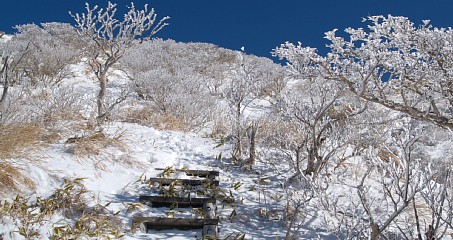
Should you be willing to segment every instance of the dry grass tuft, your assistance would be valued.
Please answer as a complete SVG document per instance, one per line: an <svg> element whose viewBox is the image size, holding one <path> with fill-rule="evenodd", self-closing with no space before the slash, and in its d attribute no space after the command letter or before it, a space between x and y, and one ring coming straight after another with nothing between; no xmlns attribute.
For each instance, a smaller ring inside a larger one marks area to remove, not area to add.
<svg viewBox="0 0 453 240"><path fill-rule="evenodd" d="M190 127L187 123L185 123L183 119L177 117L170 114L158 114L160 115L155 115L153 121L154 122L153 126L159 129L165 130L176 131L187 131L191 128Z"/></svg>
<svg viewBox="0 0 453 240"><path fill-rule="evenodd" d="M95 132L85 135L81 136L77 136L69 138L66 142L66 148L71 152L77 156L81 157L88 156L94 156L99 155L108 147L117 147L123 149L124 145L122 143L121 139L121 135L111 137L107 137L104 133L100 132Z"/></svg>
<svg viewBox="0 0 453 240"><path fill-rule="evenodd" d="M399 158L396 151L392 151L385 149L379 149L378 152L378 156L380 160L387 163L392 161L396 161L398 164L398 160Z"/></svg>
<svg viewBox="0 0 453 240"><path fill-rule="evenodd" d="M95 160L95 166L99 169L105 170L105 164L102 162L112 162L116 159L108 150L108 148L112 148L117 149L123 152L128 152L127 146L124 142L124 133L117 133L112 136L107 136L101 132L97 131L81 136L69 137L65 144L67 151L72 153L80 159L90 159Z"/></svg>
<svg viewBox="0 0 453 240"><path fill-rule="evenodd" d="M0 163L0 192L2 193L6 193L6 191L17 191L19 190L18 186L23 185L28 188L32 190L35 186L35 183L29 178L23 174L20 170L10 164L6 163Z"/></svg>
<svg viewBox="0 0 453 240"><path fill-rule="evenodd" d="M11 190L15 191L19 190L19 184L29 188L34 188L35 185L33 181L22 173L22 172L12 160L13 159L24 159L31 160L32 154L39 150L43 145L41 142L44 132L42 128L38 126L29 124L18 124L12 125L0 125L0 192L4 193Z"/></svg>
<svg viewBox="0 0 453 240"><path fill-rule="evenodd" d="M143 107L138 109L128 110L128 114L123 120L127 122L138 123L145 126L153 127L160 130L181 131L188 131L192 126L186 121L182 118L171 114L161 113L156 111L149 107Z"/></svg>
<svg viewBox="0 0 453 240"><path fill-rule="evenodd" d="M44 134L44 130L40 127L35 125L19 124L14 125L0 125L0 160L3 160L11 158L25 158L41 146L40 142Z"/></svg>
<svg viewBox="0 0 453 240"><path fill-rule="evenodd" d="M301 134L302 129L296 124L290 122L275 120L269 119L271 120L264 120L260 122L260 128L259 132L260 136L260 141L270 147L281 148L287 148L293 142L299 142L303 141L304 134Z"/></svg>
<svg viewBox="0 0 453 240"><path fill-rule="evenodd" d="M53 112L49 111L43 114L43 122L47 125L52 125L58 123L62 121L82 121L84 118L82 114L74 112L72 109L64 109L57 111Z"/></svg>
<svg viewBox="0 0 453 240"><path fill-rule="evenodd" d="M127 111L125 115L120 116L121 120L127 122L133 123L137 123L141 125L149 126L152 119L151 116L155 114L153 110L151 108L147 107L139 107L137 108L132 108Z"/></svg>
<svg viewBox="0 0 453 240"><path fill-rule="evenodd" d="M51 131L42 135L40 140L46 143L50 144L57 143L61 138L60 134L55 131Z"/></svg>

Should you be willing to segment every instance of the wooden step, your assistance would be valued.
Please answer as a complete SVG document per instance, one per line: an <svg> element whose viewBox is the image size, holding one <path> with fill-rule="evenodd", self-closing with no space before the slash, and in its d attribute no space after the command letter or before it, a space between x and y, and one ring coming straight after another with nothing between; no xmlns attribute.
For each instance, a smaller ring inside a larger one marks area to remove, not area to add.
<svg viewBox="0 0 453 240"><path fill-rule="evenodd" d="M154 217L133 217L133 228L138 226L141 228L142 232L146 233L150 229L160 230L169 229L178 229L182 230L189 229L195 229L202 228L206 225L218 225L219 221L218 219L202 219L180 218L176 218Z"/></svg>
<svg viewBox="0 0 453 240"><path fill-rule="evenodd" d="M211 186L219 186L219 181L215 180L212 181L207 179L180 179L160 178L149 178L149 180L148 181L152 183L158 183L164 185L169 185L173 183L176 185L189 185L193 186L209 184Z"/></svg>
<svg viewBox="0 0 453 240"><path fill-rule="evenodd" d="M132 228L134 229L140 227L142 233L148 233L148 230L154 229L155 230L178 229L182 230L193 229L198 229L202 228L202 235L203 239L217 239L219 236L218 231L218 227L219 219L201 219L179 218L173 218L151 217L135 217L133 219Z"/></svg>
<svg viewBox="0 0 453 240"><path fill-rule="evenodd" d="M200 170L196 170L180 169L173 169L173 170L178 172L182 172L186 173L186 175L190 176L207 177L215 177L219 176L219 171ZM156 168L156 170L166 170L163 168Z"/></svg>
<svg viewBox="0 0 453 240"><path fill-rule="evenodd" d="M186 173L186 175L191 176L205 177L209 177L213 176L216 177L220 175L218 171L214 171L196 170L183 170L181 171Z"/></svg>
<svg viewBox="0 0 453 240"><path fill-rule="evenodd" d="M178 208L195 207L202 207L207 203L216 203L216 199L214 198L190 198L174 197L154 196L150 196L143 195L139 196L139 202L154 207L169 207L173 205L177 205Z"/></svg>

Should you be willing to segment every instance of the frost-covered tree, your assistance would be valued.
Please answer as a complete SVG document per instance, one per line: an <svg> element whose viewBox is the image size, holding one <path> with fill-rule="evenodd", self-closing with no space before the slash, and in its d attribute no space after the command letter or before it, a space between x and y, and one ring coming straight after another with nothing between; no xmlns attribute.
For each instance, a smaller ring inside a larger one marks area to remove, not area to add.
<svg viewBox="0 0 453 240"><path fill-rule="evenodd" d="M451 78L453 72L452 45L453 31L449 28L434 28L425 20L420 26L416 26L406 18L389 16L372 16L364 20L370 23L367 29L345 29L346 34L337 35L335 30L326 33L326 37L330 42L328 55L320 56L315 49L296 44L286 43L275 49L274 55L287 59L291 73L300 78L318 77L314 85L320 85L323 80L328 79L342 84L343 88L373 106L373 111L390 110L382 113L366 111L370 116L375 115L376 120L383 117L378 114L388 114L378 122L369 121L359 132L357 144L362 144L364 150L353 160L361 162L348 162L348 164L357 164L355 171L362 173L361 179L355 180L350 170L337 171L333 177L332 185L346 189L335 197L333 191L325 191L326 197L320 199L339 225L335 227L341 237L371 238L439 239L452 229L451 178L451 153L444 147L451 144L451 133L444 129L453 129L453 94ZM350 203L344 204L345 199L349 199ZM439 135L449 135L446 139ZM399 119L390 117L398 115Z"/></svg>
<svg viewBox="0 0 453 240"><path fill-rule="evenodd" d="M345 160L351 153L347 154L346 151L354 141L354 136L357 131L357 127L352 126L355 117L366 110L366 106L352 96L348 96L341 83L334 81L317 77L313 78L293 81L285 91L284 90L275 105L281 117L281 125L283 128L279 130L282 134L277 138L280 143L283 151L287 151L287 155L291 157L295 170L295 175L292 177L298 177L302 173L308 175L312 175L315 179L322 169L330 165L333 166L338 163Z"/></svg>
<svg viewBox="0 0 453 240"><path fill-rule="evenodd" d="M155 39L153 40L130 48L125 54L120 63L132 79L133 88L143 106L150 109L152 114L148 118L158 118L177 121L181 124L182 130L187 130L204 126L207 122L212 120L213 115L216 110L216 97L209 93L208 86L212 79L201 70L210 65L215 64L215 59L210 53L214 52L219 48L211 44L195 43L178 43L172 40L167 40ZM168 123L162 122L161 125L170 125L168 120Z"/></svg>
<svg viewBox="0 0 453 240"><path fill-rule="evenodd" d="M128 11L124 15L122 20L118 20L115 15L117 11L117 4L108 2L106 9L95 7L91 8L87 2L86 7L86 13L71 15L75 20L79 35L90 40L92 48L87 48L88 60L90 65L99 81L100 90L97 96L97 115L98 124L102 124L115 104L107 107L105 101L107 89L108 73L110 69L124 54L127 49L134 45L150 39L154 35L168 24L164 22L170 17L165 17L158 21L154 9L149 9L147 4L143 10L137 10L132 2Z"/></svg>
<svg viewBox="0 0 453 240"><path fill-rule="evenodd" d="M401 113L380 107L376 108L370 105L371 111L367 111L359 117L366 124L358 126L359 135L357 139L364 149L352 159L338 166L332 175L329 184L329 188L319 192L319 201L326 212L326 226L340 238L369 239L402 239L441 239L451 228L452 219L449 215L452 211L450 181L451 166L445 163L451 158L451 151L447 150L449 145L441 141L449 138L448 134L436 125L422 121L415 120Z"/></svg>
<svg viewBox="0 0 453 240"><path fill-rule="evenodd" d="M23 60L29 52L30 42L23 42L19 44L11 43L9 40L8 42L0 44L0 82L2 85L2 92L0 96L0 107L4 107L5 102L8 96L9 87L19 82L22 78L23 72L20 68L21 63L22 64Z"/></svg>
<svg viewBox="0 0 453 240"><path fill-rule="evenodd" d="M448 215L451 211L450 198L446 192L442 193L447 187L444 183L446 174L449 170L436 171L433 167L436 157L430 152L423 139L432 137L426 136L427 132L435 130L427 124L410 118L404 118L388 126L388 137L379 147L369 151L366 156L368 168L363 175L357 187L357 193L361 207L368 220L369 234L369 239L378 239L382 236L399 236L411 239L416 238L420 239L423 234L429 239L441 239L446 230L451 228L451 219ZM428 213L427 209L434 209L431 216L420 214L423 210ZM437 211L437 209L443 209L444 213ZM423 198L432 200L424 202ZM427 220L433 223L426 224Z"/></svg>
<svg viewBox="0 0 453 240"><path fill-rule="evenodd" d="M366 101L377 103L388 108L405 113L417 119L433 122L438 125L453 129L453 87L451 79L453 74L453 30L449 28L433 28L427 20L417 27L405 17L384 16L371 16L364 20L370 22L368 29L358 28L348 28L344 31L348 37L336 36L336 29L327 33L325 38L332 42L328 45L331 51L325 56L319 55L315 49L303 46L299 44L286 43L275 49L274 55L287 59L292 70L296 73L303 75L315 73L327 78L342 82L347 86L349 90Z"/></svg>
<svg viewBox="0 0 453 240"><path fill-rule="evenodd" d="M222 98L224 97L224 89L226 85L229 73L229 70L236 60L236 53L230 50L217 47L214 49L206 49L206 55L210 57L206 57L209 61L206 65L200 66L198 70L203 77L205 81L210 94Z"/></svg>
<svg viewBox="0 0 453 240"><path fill-rule="evenodd" d="M16 27L18 32L9 43L20 45L29 44L29 50L27 55L22 59L21 63L18 67L31 82L32 86L39 83L48 84L54 84L59 82L70 73L69 69L69 65L80 61L81 55L81 47L79 44L80 40L75 38L76 34L75 28L68 24L67 23L43 23L41 27L34 24L30 24L20 25Z"/></svg>
<svg viewBox="0 0 453 240"><path fill-rule="evenodd" d="M251 130L252 135L250 139L254 139L256 132L258 126L253 122L253 118L247 119L251 116L247 116L246 110L253 101L257 99L268 80L260 69L260 64L252 58L247 56L241 52L237 52L236 61L230 67L227 74L227 81L224 88L223 95L229 107L230 113L229 115L233 123L232 135L234 142L234 149L232 155L238 161L242 161L244 153L244 139L248 130ZM253 163L254 159L247 159Z"/></svg>

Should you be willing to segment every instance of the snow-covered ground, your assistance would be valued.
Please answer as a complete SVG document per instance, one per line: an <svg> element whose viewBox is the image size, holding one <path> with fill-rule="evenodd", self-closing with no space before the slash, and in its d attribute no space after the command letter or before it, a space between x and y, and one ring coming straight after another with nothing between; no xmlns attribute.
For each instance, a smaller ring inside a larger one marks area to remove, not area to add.
<svg viewBox="0 0 453 240"><path fill-rule="evenodd" d="M166 209L143 206L131 212L126 209L133 203L138 203L139 194L147 193L146 186L140 185L139 179L160 176L163 168L171 167L175 169L212 170L220 171L220 190L234 197L236 201L230 204L218 202L220 238L245 233L246 239L283 239L285 232L285 223L281 218L284 208L283 197L284 193L280 184L289 174L286 170L282 173L262 162L258 163L251 172L232 163L230 158L231 146L219 144L219 140L198 134L159 130L133 123L111 122L102 127L106 137L121 139L121 147L105 147L98 156L79 156L71 150L71 144L65 142L67 138L85 135L84 131L73 133L62 133L62 138L56 143L47 146L39 152L39 162L25 166L26 175L36 182L36 188L32 190L24 190L24 195L29 196L32 203L36 197L48 198L58 188L62 187L64 179L84 178L83 183L93 196L93 204L108 205L107 209L112 212L118 212L124 226L125 235L122 239L201 239L201 229L185 231L177 230L153 231L146 233L131 233L132 216L165 216ZM70 81L62 82L83 90L87 99L95 95L97 86L94 76L86 76L87 65L82 64L71 67L74 72ZM6 239L25 239L17 233L18 229L7 221L0 224L0 234ZM45 238L50 236L52 230L62 219L55 216L55 222L49 222L41 226L40 233ZM124 83L122 73L116 71L108 85L121 87ZM84 116L92 114L88 106ZM15 196L12 194L4 198L11 200ZM181 214L186 216L193 214L189 211ZM177 178L182 176L174 172L173 177ZM121 91L113 87L110 91Z"/></svg>
<svg viewBox="0 0 453 240"><path fill-rule="evenodd" d="M47 197L58 187L62 185L62 179L84 178L83 184L96 196L96 201L103 205L110 203L108 209L114 212L122 211L121 218L126 226L130 226L133 214L139 213L145 216L165 216L165 210L145 207L132 213L125 213L128 203L138 203L138 197L143 190L136 183L140 177L157 177L163 172L155 168L172 167L176 169L187 169L216 170L220 171L220 188L229 194L231 192L240 203L230 205L218 203L218 211L221 221L219 225L221 236L226 236L232 233L246 233L246 239L273 239L284 236L281 219L268 219L259 213L265 209L283 211L283 207L279 202L265 197L273 195L282 197L283 193L278 187L276 179L281 180L282 176L259 165L253 173L246 171L230 163L227 157L216 161L216 156L220 153L227 155L229 150L227 146L215 148L218 143L211 139L178 132L160 131L151 128L129 123L112 123L104 128L106 136L114 136L121 132L126 151L111 149L106 149L107 154L100 158L80 159L66 149L65 144L55 144L45 149L46 155L42 161L41 166L30 166L30 177L38 183L32 196L40 196ZM137 233L133 234L129 232L123 239L193 239L201 236L201 231L189 231L170 230L150 232L146 234ZM43 229L42 233L45 237L50 229ZM236 211L236 216L229 219L232 211ZM21 239L17 233L11 239ZM178 177L177 172L173 177ZM6 236L6 232L0 230Z"/></svg>

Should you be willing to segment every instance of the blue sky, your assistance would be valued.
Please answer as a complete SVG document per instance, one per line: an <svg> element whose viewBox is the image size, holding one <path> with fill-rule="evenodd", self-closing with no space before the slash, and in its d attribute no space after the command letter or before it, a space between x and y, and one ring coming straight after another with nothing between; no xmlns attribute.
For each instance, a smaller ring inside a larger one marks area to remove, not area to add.
<svg viewBox="0 0 453 240"><path fill-rule="evenodd" d="M153 7L160 16L170 16L169 25L156 36L166 39L170 38L177 41L190 42L204 42L213 43L222 47L237 50L244 46L246 52L260 56L271 57L271 50L285 41L295 42L300 41L304 45L319 48L321 53L325 52L324 46L328 43L323 38L325 32L335 28L342 30L348 27L365 27L360 18L372 15L383 15L406 16L419 25L422 19L430 19L433 25L439 27L453 27L453 0L434 0L430 1L408 0L278 0L135 0L135 5L140 8L146 3ZM82 12L86 1L70 0L2 0L0 11L0 30L11 34L14 30L12 27L18 24L49 22L55 21L73 23L67 11ZM121 8L130 3L130 0L117 0L112 2L118 3ZM106 5L106 1L94 0L87 0L91 4Z"/></svg>

